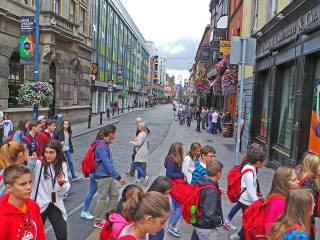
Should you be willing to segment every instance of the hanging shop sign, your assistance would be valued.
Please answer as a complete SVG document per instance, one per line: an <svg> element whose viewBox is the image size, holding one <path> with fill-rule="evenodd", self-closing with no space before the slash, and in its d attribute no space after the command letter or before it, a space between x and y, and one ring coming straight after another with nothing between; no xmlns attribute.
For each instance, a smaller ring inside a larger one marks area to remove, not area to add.
<svg viewBox="0 0 320 240"><path fill-rule="evenodd" d="M219 43L219 52L224 55L228 54L230 53L231 43L230 41L226 40L221 40Z"/></svg>
<svg viewBox="0 0 320 240"><path fill-rule="evenodd" d="M202 62L204 63L209 61L210 49L210 47L202 47L201 50L201 62Z"/></svg>
<svg viewBox="0 0 320 240"><path fill-rule="evenodd" d="M24 64L25 65L34 63L34 45L35 47L34 40L34 17L32 16L22 16L20 19L20 39L19 44L20 60L20 64Z"/></svg>
<svg viewBox="0 0 320 240"><path fill-rule="evenodd" d="M91 75L98 76L98 64L96 63L92 63L91 66Z"/></svg>
<svg viewBox="0 0 320 240"><path fill-rule="evenodd" d="M220 41L228 39L227 38L227 30L223 29L213 29L211 39L212 37L212 48L217 49L219 48L219 45Z"/></svg>
<svg viewBox="0 0 320 240"><path fill-rule="evenodd" d="M118 81L121 85L123 83L124 79L124 73L123 69L119 68L118 67L117 72Z"/></svg>
<svg viewBox="0 0 320 240"><path fill-rule="evenodd" d="M109 92L112 92L113 90L113 81L111 80L109 81L108 82L108 86L107 87Z"/></svg>

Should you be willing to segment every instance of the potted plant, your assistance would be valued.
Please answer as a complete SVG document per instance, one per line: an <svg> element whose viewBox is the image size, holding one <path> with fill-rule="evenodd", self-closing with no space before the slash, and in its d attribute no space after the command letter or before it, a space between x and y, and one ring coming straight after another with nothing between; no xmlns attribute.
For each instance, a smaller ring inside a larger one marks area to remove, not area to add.
<svg viewBox="0 0 320 240"><path fill-rule="evenodd" d="M47 82L40 81L36 82L26 82L21 85L17 99L18 100L20 104L26 105L37 106L47 106L52 103L54 95L54 90L52 86Z"/></svg>

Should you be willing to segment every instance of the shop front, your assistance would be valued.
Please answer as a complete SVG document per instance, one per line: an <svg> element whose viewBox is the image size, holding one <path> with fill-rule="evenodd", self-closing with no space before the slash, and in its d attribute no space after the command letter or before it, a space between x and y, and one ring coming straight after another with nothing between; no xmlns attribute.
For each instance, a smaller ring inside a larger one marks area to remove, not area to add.
<svg viewBox="0 0 320 240"><path fill-rule="evenodd" d="M277 16L261 29L262 34L257 43L257 55L255 71L252 121L251 142L262 142L267 148L272 166L287 165L295 165L301 162L301 157L304 152L311 150L320 153L320 29L320 2L316 0L294 0L282 11L281 16Z"/></svg>

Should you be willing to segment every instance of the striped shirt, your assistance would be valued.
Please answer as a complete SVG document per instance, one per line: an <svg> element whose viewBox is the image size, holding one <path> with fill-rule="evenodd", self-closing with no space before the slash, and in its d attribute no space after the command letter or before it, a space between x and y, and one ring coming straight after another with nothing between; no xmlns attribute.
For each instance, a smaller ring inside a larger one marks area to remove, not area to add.
<svg viewBox="0 0 320 240"><path fill-rule="evenodd" d="M197 164L195 169L192 174L192 177L191 184L195 184L201 176L207 175L206 165L202 162L200 160L200 164Z"/></svg>

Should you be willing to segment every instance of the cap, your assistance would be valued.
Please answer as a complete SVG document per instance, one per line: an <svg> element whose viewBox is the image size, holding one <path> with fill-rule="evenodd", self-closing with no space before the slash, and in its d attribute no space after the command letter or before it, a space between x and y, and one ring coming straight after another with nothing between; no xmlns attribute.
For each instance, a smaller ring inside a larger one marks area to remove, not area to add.
<svg viewBox="0 0 320 240"><path fill-rule="evenodd" d="M38 116L38 122L39 122L46 119L46 117L44 116Z"/></svg>

